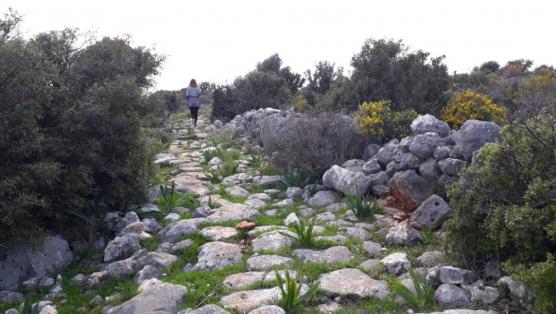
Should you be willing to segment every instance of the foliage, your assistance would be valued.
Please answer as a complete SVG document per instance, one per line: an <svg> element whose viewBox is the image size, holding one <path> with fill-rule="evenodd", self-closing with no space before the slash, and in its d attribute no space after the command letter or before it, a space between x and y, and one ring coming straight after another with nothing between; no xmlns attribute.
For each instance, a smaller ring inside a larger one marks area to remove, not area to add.
<svg viewBox="0 0 556 314"><path fill-rule="evenodd" d="M262 143L266 154L272 156L271 161L274 166L282 170L295 169L306 176L319 177L340 158L356 158L361 156L363 148L369 140L359 135L357 127L354 123L352 118L339 114L323 114L313 117L303 114L294 113L282 122L279 129L273 124L267 124L262 126L258 141Z"/></svg>
<svg viewBox="0 0 556 314"><path fill-rule="evenodd" d="M513 118L517 120L518 119L522 121L540 114L549 114L556 118L556 70L550 68L545 69L537 69L535 74L531 75L518 89L518 95L516 99L516 110L513 114Z"/></svg>
<svg viewBox="0 0 556 314"><path fill-rule="evenodd" d="M534 313L538 313L547 314L556 312L556 301L554 297L556 294L556 262L552 254L547 254L547 260L536 264L532 267L527 267L523 265L514 266L509 263L505 265L516 278L524 283L535 291L534 297L533 310Z"/></svg>
<svg viewBox="0 0 556 314"><path fill-rule="evenodd" d="M413 52L407 52L408 48L400 41L386 40L377 40L369 39L363 45L360 52L352 57L351 65L354 69L351 78L335 85L330 91L323 104L325 108L339 110L356 111L358 105L364 102L378 101L388 99L392 101L392 110L401 111L408 109L412 109L420 113L438 114L446 102L445 92L449 89L451 82L446 66L443 62L443 57L429 58L429 54L420 50Z"/></svg>
<svg viewBox="0 0 556 314"><path fill-rule="evenodd" d="M355 115L355 119L359 125L361 134L379 139L383 143L394 138L402 138L411 134L410 123L419 115L413 110L407 110L395 112L391 109L392 105L390 101L375 101L377 102L364 103L359 106L359 110Z"/></svg>
<svg viewBox="0 0 556 314"><path fill-rule="evenodd" d="M470 119L489 121L493 121L501 125L505 124L507 119L507 110L505 107L495 104L492 99L485 95L468 90L456 93L455 93L449 103L443 110L442 115L442 119L447 122L453 127L458 128L466 121Z"/></svg>
<svg viewBox="0 0 556 314"><path fill-rule="evenodd" d="M426 311L432 309L436 305L435 296L435 291L433 287L425 282L425 280L422 275L410 267L408 271L415 289L415 293L409 289L398 280L395 280L390 283L390 287L396 294L404 299L414 311Z"/></svg>
<svg viewBox="0 0 556 314"><path fill-rule="evenodd" d="M308 292L302 296L301 291L302 285L298 283L295 279L290 276L289 271L286 271L284 278L277 272L275 272L276 278L276 283L280 289L281 293L281 297L279 301L279 306L289 313L294 310L306 299L311 296L312 292Z"/></svg>
<svg viewBox="0 0 556 314"><path fill-rule="evenodd" d="M289 169L287 173L286 173L282 176L281 181L283 183L288 187L298 187L302 188L306 186L315 182L316 181L311 175L307 175L297 169Z"/></svg>
<svg viewBox="0 0 556 314"><path fill-rule="evenodd" d="M22 39L15 31L20 17L8 16L0 20L1 25L13 25L2 29L3 34L0 43L0 139L0 218L0 242L14 236L23 236L44 228L82 227L81 221L75 221L75 215L66 215L70 210L86 216L102 216L104 208L122 209L145 200L152 170L153 150L144 130L151 127L156 104L143 93L151 84L151 77L157 73L162 59L151 51L142 47L131 47L129 38L107 38L79 47L79 37L75 30L67 29L59 32L41 33L29 40ZM99 203L106 203L107 207L99 207Z"/></svg>
<svg viewBox="0 0 556 314"><path fill-rule="evenodd" d="M474 164L463 172L462 178L454 184L449 192L451 206L454 210L452 218L446 222L446 246L452 258L469 267L480 267L490 259L495 259L542 272L547 256L554 255L556 246L556 120L550 116L541 116L527 120L525 124L508 125L503 128L500 143L483 146L474 160ZM535 287L534 277L531 285Z"/></svg>
<svg viewBox="0 0 556 314"><path fill-rule="evenodd" d="M220 119L226 121L230 120L237 115L250 110L268 107L277 108L283 108L292 102L292 95L296 93L303 84L303 80L299 74L293 73L289 67L282 67L282 61L278 55L273 55L258 65L256 70L236 79L232 85L216 86L213 93L214 104L211 119Z"/></svg>
<svg viewBox="0 0 556 314"><path fill-rule="evenodd" d="M307 225L304 219L299 219L298 223L296 223L293 227L297 236L298 237L293 237L285 232L285 234L292 237L297 243L299 247L304 247L308 248L313 247L315 243L313 235L314 219L309 223Z"/></svg>
<svg viewBox="0 0 556 314"><path fill-rule="evenodd" d="M351 195L347 194L346 197L346 201L349 206L354 212L358 218L367 220L372 222L377 218L373 215L383 213L383 209L374 199L370 199L368 196L358 195Z"/></svg>
<svg viewBox="0 0 556 314"><path fill-rule="evenodd" d="M215 131L217 132L212 132L208 139L208 144L209 142L212 146L217 147L223 149L231 148L239 145L237 136L232 133L223 131Z"/></svg>
<svg viewBox="0 0 556 314"><path fill-rule="evenodd" d="M335 80L340 76L342 76L342 69L336 69L335 64L327 61L319 61L315 66L314 73L310 70L306 70L305 75L307 79L308 83L308 89L318 94L324 94L330 90Z"/></svg>
<svg viewBox="0 0 556 314"><path fill-rule="evenodd" d="M227 159L223 159L221 164L219 165L218 166L218 172L220 176L224 177L224 178L232 175L236 173L238 165L238 162L232 159L226 158Z"/></svg>
<svg viewBox="0 0 556 314"><path fill-rule="evenodd" d="M250 156L248 160L250 166L256 171L258 175L262 176L267 175L277 175L279 174L277 170L270 164L264 154L256 154L258 153L250 155Z"/></svg>
<svg viewBox="0 0 556 314"><path fill-rule="evenodd" d="M163 185L159 185L160 192L160 196L157 202L158 204L164 212L169 212L177 206L179 197L176 191L175 186L175 181L172 181L170 187Z"/></svg>

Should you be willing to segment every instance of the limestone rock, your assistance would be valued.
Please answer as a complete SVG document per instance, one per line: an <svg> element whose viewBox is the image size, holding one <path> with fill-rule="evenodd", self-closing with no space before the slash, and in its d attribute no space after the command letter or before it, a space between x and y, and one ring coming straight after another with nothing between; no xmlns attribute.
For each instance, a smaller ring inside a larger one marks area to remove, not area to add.
<svg viewBox="0 0 556 314"><path fill-rule="evenodd" d="M320 289L327 294L334 296L338 295L343 296L370 297L375 297L379 299L382 299L390 293L386 282L381 280L375 280L370 277L358 269L346 268L321 275L318 281Z"/></svg>
<svg viewBox="0 0 556 314"><path fill-rule="evenodd" d="M405 171L396 172L390 180L388 184L392 194L397 201L403 204L404 210L411 211L415 209L432 194L434 190L434 186L424 178L420 176L413 170L403 170Z"/></svg>
<svg viewBox="0 0 556 314"><path fill-rule="evenodd" d="M126 302L110 309L106 311L106 314L149 314L153 313L168 314L172 314L176 313L179 304L187 293L187 289L183 286L166 283L163 283L156 279L151 279L142 283L139 289L139 294Z"/></svg>
<svg viewBox="0 0 556 314"><path fill-rule="evenodd" d="M421 241L420 233L416 230L408 225L407 221L404 221L389 229L386 236L386 240L389 245L410 245L415 244Z"/></svg>
<svg viewBox="0 0 556 314"><path fill-rule="evenodd" d="M343 246L335 246L321 251L309 249L297 249L293 251L294 255L298 256L303 263L323 263L328 264L343 263L348 261L352 259L353 255L351 251L347 248Z"/></svg>
<svg viewBox="0 0 556 314"><path fill-rule="evenodd" d="M267 232L260 235L252 241L252 247L255 252L266 251L276 252L284 247L290 246L293 244L293 240L291 236L285 235L288 234L295 236L292 232L276 230L276 231Z"/></svg>
<svg viewBox="0 0 556 314"><path fill-rule="evenodd" d="M202 245L199 250L198 260L193 269L195 271L206 271L224 268L224 267L241 263L242 257L241 247L237 244L233 244L217 241L213 242L209 242Z"/></svg>
<svg viewBox="0 0 556 314"><path fill-rule="evenodd" d="M108 243L104 251L104 261L107 262L124 259L131 256L135 252L141 248L139 241L140 239L138 234L129 233L119 236L118 236Z"/></svg>
<svg viewBox="0 0 556 314"><path fill-rule="evenodd" d="M456 146L452 152L452 155L457 158L461 157L465 160L470 161L474 151L478 150L480 148L485 144L494 142L498 137L500 132L500 128L496 123L492 122L473 120L467 120L456 134L454 138Z"/></svg>
<svg viewBox="0 0 556 314"><path fill-rule="evenodd" d="M443 223L451 216L452 212L452 208L445 202L443 198L437 195L433 194L422 203L412 214L408 223L413 227L420 230L420 229L427 228L433 230L435 230L442 226Z"/></svg>
<svg viewBox="0 0 556 314"><path fill-rule="evenodd" d="M286 314L286 312L281 308L275 305L266 305L268 306L263 306L249 312L248 314Z"/></svg>
<svg viewBox="0 0 556 314"><path fill-rule="evenodd" d="M293 266L293 259L286 257L275 255L256 255L251 257L246 261L248 270L252 271L269 270L275 267L280 266Z"/></svg>
<svg viewBox="0 0 556 314"><path fill-rule="evenodd" d="M438 119L430 114L424 114L426 115L421 115L412 121L411 126L410 124L411 129L415 135L422 134L429 132L434 132L438 134L442 137L448 136L450 129L447 123Z"/></svg>
<svg viewBox="0 0 556 314"><path fill-rule="evenodd" d="M442 305L446 307L465 307L469 305L471 301L469 296L467 292L461 288L453 284L446 283L439 286L435 293L435 297L438 302Z"/></svg>
<svg viewBox="0 0 556 314"><path fill-rule="evenodd" d="M395 252L390 254L382 259L381 261L389 272L395 275L399 275L405 272L411 265L406 253L399 252Z"/></svg>
<svg viewBox="0 0 556 314"><path fill-rule="evenodd" d="M256 218L261 214L258 211L243 204L232 204L230 205L221 207L216 209L214 213L207 217L207 220L213 222L224 222L232 220L250 220Z"/></svg>
<svg viewBox="0 0 556 314"><path fill-rule="evenodd" d="M335 203L336 198L339 194L332 192L334 191L319 191L311 198L307 201L307 205L312 206L320 207L322 206L326 206Z"/></svg>
<svg viewBox="0 0 556 314"><path fill-rule="evenodd" d="M237 232L236 228L232 227L212 226L211 227L207 227L202 229L200 232L202 236L213 241L217 241L229 239L237 236L238 232Z"/></svg>

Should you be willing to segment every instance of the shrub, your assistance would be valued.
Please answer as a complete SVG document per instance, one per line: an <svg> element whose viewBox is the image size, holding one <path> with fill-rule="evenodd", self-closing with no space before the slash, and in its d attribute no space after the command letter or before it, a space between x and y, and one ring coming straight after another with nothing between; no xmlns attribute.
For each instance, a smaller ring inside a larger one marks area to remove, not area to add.
<svg viewBox="0 0 556 314"><path fill-rule="evenodd" d="M449 123L453 128L458 128L466 121L470 119L489 121L493 121L501 125L505 124L507 119L507 110L505 107L495 104L492 99L485 95L467 89L466 91L455 93L449 103L443 110L442 115L442 119Z"/></svg>
<svg viewBox="0 0 556 314"><path fill-rule="evenodd" d="M552 69L553 70L545 70L540 73L532 75L519 89L516 104L517 110L512 115L514 119L525 120L528 118L533 117L539 114L549 114L556 117L556 71Z"/></svg>
<svg viewBox="0 0 556 314"><path fill-rule="evenodd" d="M152 141L145 137L144 129L151 126L153 108L144 91L151 85L151 76L157 74L162 59L147 49L140 47L132 47L128 38L105 38L82 48L76 48L77 34L72 30L39 34L30 40L21 39L14 31L3 27L0 31L0 82L0 152L0 242L15 236L24 236L37 230L56 228L57 232L71 228L81 228L83 224L76 216L101 217L106 208L126 210L129 205L145 201L152 171ZM11 19L0 19L0 25Z"/></svg>
<svg viewBox="0 0 556 314"><path fill-rule="evenodd" d="M349 206L351 210L353 210L356 216L361 219L365 219L373 222L375 219L375 214L383 213L383 209L376 201L371 199L367 196L357 195L346 195L346 201Z"/></svg>
<svg viewBox="0 0 556 314"><path fill-rule="evenodd" d="M361 134L366 136L370 136L378 139L383 143L394 138L402 138L411 135L410 123L419 115L413 110L406 110L398 112L391 111L391 101L378 101L376 102L364 103L359 106L359 110L355 115L355 119L359 125Z"/></svg>
<svg viewBox="0 0 556 314"><path fill-rule="evenodd" d="M470 268L479 268L491 258L529 269L545 270L542 263L555 253L556 240L556 120L550 116L542 116L528 120L524 125L508 125L504 127L501 134L502 138L498 144L489 144L480 149L472 166L466 169L458 182L454 184L449 193L454 216L446 223L447 234L445 243L452 258ZM535 280L532 276L530 284L535 288ZM539 298L544 294L540 290Z"/></svg>
<svg viewBox="0 0 556 314"><path fill-rule="evenodd" d="M352 118L339 114L322 114L316 117L311 117L304 114L292 114L278 123L265 123L262 127L259 140L263 145L266 154L271 157L271 162L278 168L282 170L295 169L306 176L319 177L332 165L341 159L348 159L360 157L365 146L370 140L359 135L359 131Z"/></svg>
<svg viewBox="0 0 556 314"><path fill-rule="evenodd" d="M409 289L400 282L397 279L390 283L390 287L396 294L404 299L410 306L412 310L419 311L427 311L433 308L436 304L435 295L434 296L435 291L433 287L425 282L425 280L422 275L410 267L408 270L411 279L415 288L415 293Z"/></svg>
<svg viewBox="0 0 556 314"><path fill-rule="evenodd" d="M547 254L547 260L536 264L531 267L527 267L523 265L514 266L510 264L505 265L516 278L524 283L535 291L533 307L533 312L545 314L556 313L556 301L553 299L556 294L556 262L552 254Z"/></svg>

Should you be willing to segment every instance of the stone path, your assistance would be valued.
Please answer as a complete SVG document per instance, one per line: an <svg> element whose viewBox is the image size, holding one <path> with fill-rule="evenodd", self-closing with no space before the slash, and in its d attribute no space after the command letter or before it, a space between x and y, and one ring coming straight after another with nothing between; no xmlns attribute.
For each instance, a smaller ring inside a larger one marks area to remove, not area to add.
<svg viewBox="0 0 556 314"><path fill-rule="evenodd" d="M177 130L167 154L160 154L155 162L162 167L173 167L167 182L175 181L178 193L193 193L199 196L200 207L191 209L176 208L161 221L151 218L140 219L135 212L129 212L122 218L115 214L118 237L109 242L105 250L105 268L79 279L87 287L92 288L111 277L132 278L141 286L138 295L116 306L105 305L104 312L114 314L141 313L175 313L183 307L184 297L211 284L211 280L173 284L182 273L193 273L203 278L218 278L217 284L204 295L193 300L185 298L191 308L180 310L180 314L235 313L286 313L276 305L282 297L277 282L277 273L284 277L287 271L301 287L301 295L315 287L319 294L306 309L309 313L319 312L328 313L338 312L351 313L359 309L361 300L378 300L377 311L383 301L387 310L397 306L394 311L404 312L409 308L389 288L388 282L397 278L410 289L414 289L407 272L412 263L437 289L436 300L447 307L469 307L472 302L493 303L498 297L492 287L484 286L470 271L443 267L443 254L434 246L423 245L420 233L405 222L400 223L390 215L376 215L376 221L359 221L340 193L320 185L284 188L280 176L263 176L249 163L250 139L242 138L229 149L227 143L216 143L218 147L213 147L210 138L212 130L207 120L201 117L200 128L193 131ZM218 168L223 161L218 157L205 161L204 152L212 150L228 151L237 158L237 173L221 179L222 183L211 183L208 173ZM316 242L310 247L301 247L293 227L300 219L316 222L313 231ZM257 223L256 227L248 232L237 230L234 225L243 220ZM152 253L141 247L143 241L153 238L160 242ZM142 205L142 212L160 211L155 204ZM178 261L183 263L177 273L167 273ZM193 246L197 249L192 256L181 254Z"/></svg>

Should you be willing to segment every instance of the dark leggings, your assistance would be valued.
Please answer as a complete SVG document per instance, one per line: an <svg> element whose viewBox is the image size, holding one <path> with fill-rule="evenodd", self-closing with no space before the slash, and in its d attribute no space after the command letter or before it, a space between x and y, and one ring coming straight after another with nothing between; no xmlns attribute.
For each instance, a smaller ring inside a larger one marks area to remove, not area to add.
<svg viewBox="0 0 556 314"><path fill-rule="evenodd" d="M198 116L199 107L189 107L189 110L190 108L192 118L195 123L197 122Z"/></svg>

